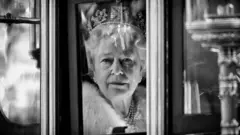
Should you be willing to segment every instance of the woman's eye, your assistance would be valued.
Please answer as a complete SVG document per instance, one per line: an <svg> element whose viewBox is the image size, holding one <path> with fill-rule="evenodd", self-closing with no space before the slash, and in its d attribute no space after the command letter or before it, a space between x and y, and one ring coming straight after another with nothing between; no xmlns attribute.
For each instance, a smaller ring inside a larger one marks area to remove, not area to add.
<svg viewBox="0 0 240 135"><path fill-rule="evenodd" d="M132 66L134 62L133 60L129 58L126 58L122 60L123 65L130 66Z"/></svg>
<svg viewBox="0 0 240 135"><path fill-rule="evenodd" d="M105 58L101 60L101 62L110 64L111 63L114 61L110 58Z"/></svg>

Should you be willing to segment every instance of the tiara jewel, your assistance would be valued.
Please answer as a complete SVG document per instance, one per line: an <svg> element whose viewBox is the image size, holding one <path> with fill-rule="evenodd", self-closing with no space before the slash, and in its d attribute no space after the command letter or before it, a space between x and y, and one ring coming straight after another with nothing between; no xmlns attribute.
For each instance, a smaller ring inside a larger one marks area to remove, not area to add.
<svg viewBox="0 0 240 135"><path fill-rule="evenodd" d="M98 10L95 12L95 16L92 16L91 20L93 23L93 27L95 27L100 24L106 21L107 20L107 16L108 16L106 12L106 9L101 9L103 10Z"/></svg>
<svg viewBox="0 0 240 135"><path fill-rule="evenodd" d="M128 24L132 25L136 27L142 31L143 35L145 35L146 27L146 19L145 9L140 10L135 14L133 16L132 10L133 10L130 5L131 3L128 1L120 1L122 2L108 3L98 3L98 5L95 11L88 22L87 27L88 30L91 31L96 27L97 27L102 24L111 23Z"/></svg>

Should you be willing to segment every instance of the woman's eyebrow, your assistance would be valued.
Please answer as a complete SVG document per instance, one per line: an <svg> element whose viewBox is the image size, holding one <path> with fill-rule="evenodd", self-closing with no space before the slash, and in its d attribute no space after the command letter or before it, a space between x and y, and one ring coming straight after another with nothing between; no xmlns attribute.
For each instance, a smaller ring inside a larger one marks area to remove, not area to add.
<svg viewBox="0 0 240 135"><path fill-rule="evenodd" d="M103 57L112 56L112 52L108 52L100 54L100 58Z"/></svg>

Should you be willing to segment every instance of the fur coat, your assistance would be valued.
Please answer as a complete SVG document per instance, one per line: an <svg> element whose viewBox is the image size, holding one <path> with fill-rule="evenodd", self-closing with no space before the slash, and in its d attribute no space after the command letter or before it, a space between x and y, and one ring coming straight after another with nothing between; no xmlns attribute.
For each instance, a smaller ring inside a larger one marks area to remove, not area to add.
<svg viewBox="0 0 240 135"><path fill-rule="evenodd" d="M138 87L134 94L135 97L136 95L138 109L136 114L134 118L135 118L136 122L135 126L131 126L126 123L121 116L117 114L113 108L107 103L103 97L101 97L95 85L85 82L83 84L83 119L84 133L85 135L89 135L104 134L111 133L113 128L116 127L122 127L126 126L129 128L125 129L125 132L145 132L146 130L146 95L145 88L143 87Z"/></svg>

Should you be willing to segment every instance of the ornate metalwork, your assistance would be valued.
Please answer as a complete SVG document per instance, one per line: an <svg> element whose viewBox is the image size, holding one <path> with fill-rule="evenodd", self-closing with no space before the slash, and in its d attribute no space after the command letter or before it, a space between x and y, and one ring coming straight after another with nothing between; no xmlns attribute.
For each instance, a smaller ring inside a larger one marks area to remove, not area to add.
<svg viewBox="0 0 240 135"><path fill-rule="evenodd" d="M231 4L229 4L225 6L218 6L217 11L218 15L213 17L205 18L205 20L192 22L188 22L186 25L187 30L192 34L192 39L196 41L201 42L202 46L211 50L215 50L218 54L219 76L219 98L221 102L221 129L222 127L221 135L238 135L239 125L236 119L237 115L237 103L238 91L237 93L239 79L236 71L240 69L240 58L237 54L237 50L240 49L240 20L238 16L234 16L234 6Z"/></svg>

